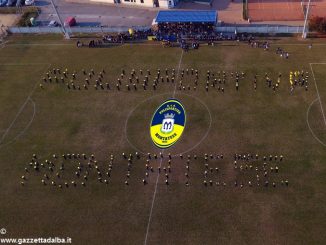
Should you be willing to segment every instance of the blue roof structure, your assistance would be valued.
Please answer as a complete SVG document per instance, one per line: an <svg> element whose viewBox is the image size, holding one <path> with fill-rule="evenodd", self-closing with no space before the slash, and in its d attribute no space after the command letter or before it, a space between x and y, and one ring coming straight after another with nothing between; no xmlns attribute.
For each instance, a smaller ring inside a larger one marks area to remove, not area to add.
<svg viewBox="0 0 326 245"><path fill-rule="evenodd" d="M177 11L169 10L162 10L164 11L159 11L156 17L156 22L159 23L190 23L188 22L195 23L216 23L217 21L217 11L199 11L201 10L193 11L182 11L175 10Z"/></svg>

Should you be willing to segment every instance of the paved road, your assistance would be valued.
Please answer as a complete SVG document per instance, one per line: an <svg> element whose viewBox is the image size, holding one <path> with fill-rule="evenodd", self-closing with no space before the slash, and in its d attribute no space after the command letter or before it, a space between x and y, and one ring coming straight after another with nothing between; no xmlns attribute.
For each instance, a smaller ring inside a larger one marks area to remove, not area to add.
<svg viewBox="0 0 326 245"><path fill-rule="evenodd" d="M151 10L135 8L129 8L119 7L107 5L91 4L75 3L70 3L63 0L53 0L62 19L65 20L69 16L75 16L79 26L100 26L98 25L107 26L138 26L151 25L153 18L155 18L157 11L155 10ZM55 12L51 4L50 0L36 0L36 6L39 6L41 9L41 13L38 19L42 25L46 25L52 20L57 20Z"/></svg>
<svg viewBox="0 0 326 245"><path fill-rule="evenodd" d="M82 3L88 0L67 0L70 1L75 1L78 3L67 2L64 0L53 0L62 19L64 20L69 16L75 16L79 26L111 26L115 27L128 26L147 26L151 25L152 21L155 17L159 9L147 8L138 8L109 5ZM180 9L186 9L217 10L219 20L229 24L249 24L242 19L242 0L214 0L211 7L206 5L191 3L187 2L183 2L177 7ZM41 13L37 20L43 25L47 25L52 20L58 20L50 0L36 0L36 5L41 8ZM303 24L299 22L276 21L274 22L257 22L257 24L300 25Z"/></svg>

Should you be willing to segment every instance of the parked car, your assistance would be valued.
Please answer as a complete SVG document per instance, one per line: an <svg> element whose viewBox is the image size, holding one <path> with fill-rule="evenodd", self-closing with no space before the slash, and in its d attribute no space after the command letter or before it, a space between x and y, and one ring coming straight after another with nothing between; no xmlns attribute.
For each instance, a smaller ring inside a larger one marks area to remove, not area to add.
<svg viewBox="0 0 326 245"><path fill-rule="evenodd" d="M69 17L65 20L64 25L65 26L69 26L69 27L77 25L76 24L76 19L73 17Z"/></svg>
<svg viewBox="0 0 326 245"><path fill-rule="evenodd" d="M17 0L16 5L16 7L20 7L24 5L25 4L24 0Z"/></svg>
<svg viewBox="0 0 326 245"><path fill-rule="evenodd" d="M0 0L0 7L2 7L6 6L8 0Z"/></svg>
<svg viewBox="0 0 326 245"><path fill-rule="evenodd" d="M25 5L28 6L34 5L35 1L33 0L25 0Z"/></svg>
<svg viewBox="0 0 326 245"><path fill-rule="evenodd" d="M59 26L59 23L57 21L53 20L49 22L48 27L55 27Z"/></svg>
<svg viewBox="0 0 326 245"><path fill-rule="evenodd" d="M8 0L7 4L6 5L7 7L14 6L16 4L16 0Z"/></svg>

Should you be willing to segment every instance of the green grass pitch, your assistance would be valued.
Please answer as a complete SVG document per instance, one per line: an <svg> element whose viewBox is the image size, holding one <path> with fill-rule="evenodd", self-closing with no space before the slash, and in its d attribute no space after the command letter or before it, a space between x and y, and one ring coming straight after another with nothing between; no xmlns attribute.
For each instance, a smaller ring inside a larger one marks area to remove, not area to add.
<svg viewBox="0 0 326 245"><path fill-rule="evenodd" d="M316 41L309 50L308 43L291 38L272 40L270 51L252 48L245 43L221 42L213 47L203 46L198 50L184 53L180 48L166 48L150 43L126 45L107 48L76 48L74 41L64 41L54 36L13 36L0 50L0 227L8 231L0 238L47 237L70 237L75 244L325 244L326 202L326 142L324 110L326 106L326 44ZM149 130L150 121L155 110L161 103L174 96L184 105L187 115L187 122L183 136L174 146L164 151L162 159L150 139ZM303 71L308 73L308 88L297 86L290 92L289 72ZM274 52L278 46L291 53L289 59L282 58ZM249 159L234 159L235 154L251 154ZM158 79L156 89L152 85L159 69L163 81ZM235 73L239 73L239 91L235 85ZM148 69L150 73L145 91L142 85L146 79ZM270 88L266 82L265 73L273 82ZM279 87L272 90L281 72ZM206 92L207 70L211 74ZM252 82L257 73L257 90ZM190 70L198 70L198 80ZM130 83L129 78L134 68L135 74ZM122 83L117 90L118 77ZM227 74L223 83L223 70ZM61 74L52 72L58 68ZM152 153L148 162L147 153ZM133 158L128 163L129 153ZM171 81L175 69L175 80ZM67 68L67 78L63 73ZM126 74L121 77L122 69ZM100 84L94 87L98 79ZM48 72L52 82L47 77Z"/></svg>

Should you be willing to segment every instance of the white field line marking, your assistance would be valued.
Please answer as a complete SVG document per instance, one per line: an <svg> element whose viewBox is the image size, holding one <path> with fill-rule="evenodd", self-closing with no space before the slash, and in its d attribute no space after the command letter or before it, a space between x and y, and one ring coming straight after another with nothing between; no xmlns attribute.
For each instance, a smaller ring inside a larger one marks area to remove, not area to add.
<svg viewBox="0 0 326 245"><path fill-rule="evenodd" d="M7 47L12 46L75 46L75 44L73 43L54 43L50 44L34 43L27 44L19 43L12 43L6 45ZM158 43L123 43L125 44L117 43L111 43L107 45L107 47L114 46L118 47L129 46L139 45L140 46L160 46L160 44ZM85 47L87 48L86 45Z"/></svg>
<svg viewBox="0 0 326 245"><path fill-rule="evenodd" d="M30 98L29 97L29 101L32 103L33 107L33 114L30 121L29 122L22 131L17 134L12 140L4 144L0 144L0 149L12 143L16 140L23 135L30 126L34 120L36 113L36 105L34 101Z"/></svg>
<svg viewBox="0 0 326 245"><path fill-rule="evenodd" d="M10 43L0 47L1 48L13 46L73 46L76 44L64 43L55 43L51 44L33 43L28 44L18 43ZM124 43L123 45L119 44L115 44L113 43L109 45L112 46L120 47L127 46L133 46L137 45L142 46L160 46L160 44L158 43ZM284 45L289 46L306 46L309 44L307 43L272 43L269 45L274 46L280 46ZM228 41L217 41L221 47L222 46L226 45L227 46L231 44L233 44L236 42ZM313 46L326 46L326 43L313 43ZM239 43L241 44L236 45L249 46L245 43Z"/></svg>
<svg viewBox="0 0 326 245"><path fill-rule="evenodd" d="M317 97L313 102L312 100L312 102L308 108L306 115L306 121L309 129L313 137L321 144L326 147L326 144L321 141L315 134L312 129L309 123L309 116L310 110L312 106L318 99Z"/></svg>
<svg viewBox="0 0 326 245"><path fill-rule="evenodd" d="M190 94L182 93L183 92L179 93L178 94L191 97L200 102L206 109L208 113L210 118L210 122L206 132L204 136L202 137L200 141L196 142L198 143L192 147L188 149L183 152L178 153L171 156L174 157L178 156L181 154L185 154L193 150L201 144L205 139L207 137L211 127L212 121L212 115L209 109L205 103L197 97L194 96ZM139 106L152 99L156 97L165 95L170 93L161 93L163 94L159 94L149 97L138 104L129 112L127 119L125 123L124 134L126 137L127 142L129 143L131 147L135 149L135 151L144 155L146 155L146 153L141 150L134 145L129 139L128 137L127 130L128 121L130 117L133 113Z"/></svg>
<svg viewBox="0 0 326 245"><path fill-rule="evenodd" d="M50 44L34 43L27 44L19 43L16 44L14 43L10 44L5 45L8 47L11 46L72 46L76 45L72 43L71 44L65 43L51 43L53 44L49 43Z"/></svg>
<svg viewBox="0 0 326 245"><path fill-rule="evenodd" d="M125 123L124 134L126 137L127 142L139 153L146 155L146 153L137 148L129 139L128 137L127 130L128 122L131 116L136 110L139 106L152 99L156 97L165 95L170 94L167 92L165 93L154 95L152 96L147 98L136 105L129 113Z"/></svg>
<svg viewBox="0 0 326 245"><path fill-rule="evenodd" d="M197 142L194 146L188 149L183 152L173 155L173 157L182 154L182 155L187 153L198 147L206 138L208 135L210 131L212 123L212 116L211 112L206 104L201 100L197 97L190 95L188 95L198 100L198 101L204 106L208 113L209 117L209 125L205 134L201 139L201 140Z"/></svg>
<svg viewBox="0 0 326 245"><path fill-rule="evenodd" d="M16 115L14 119L9 126L5 131L0 140L0 145L1 145L7 135L14 124L21 113L25 107L28 101L29 101L30 95L29 95L23 104L20 108ZM34 92L34 89L33 90Z"/></svg>
<svg viewBox="0 0 326 245"><path fill-rule="evenodd" d="M7 47L12 46L75 46L75 44L73 43L54 43L50 44L34 43L25 44L21 43L12 43L6 45ZM107 47L114 46L120 47L127 46L132 46L136 45L143 46L161 46L161 44L157 43L139 43L135 42L137 43L122 43L124 44L118 43L111 43L107 45Z"/></svg>
<svg viewBox="0 0 326 245"><path fill-rule="evenodd" d="M51 65L48 63L0 63L0 65L5 66L25 66L40 65Z"/></svg>
<svg viewBox="0 0 326 245"><path fill-rule="evenodd" d="M0 140L0 145L1 145L7 135L14 124L21 113L25 107L27 103L31 98L31 97L35 90L37 86L38 82L36 82L33 87L32 91L29 94L25 101L20 108L15 116L13 120L9 126L5 131L5 132L2 136ZM43 66L44 64L48 64L47 70L51 65L52 64L44 63L43 62ZM6 64L1 64L4 65Z"/></svg>
<svg viewBox="0 0 326 245"><path fill-rule="evenodd" d="M150 213L147 226L145 238L144 245L147 245L148 236L151 222L153 210L155 202L157 190L159 178L160 175L158 171L157 174L157 176L155 184L155 187L152 200L151 206ZM178 78L179 78L180 69L183 56L183 50L182 50L177 69L177 73L174 90L173 93L172 98L174 98L176 91ZM160 159L159 167L161 168L162 166L163 158ZM164 148L162 151L162 154L164 154Z"/></svg>
<svg viewBox="0 0 326 245"><path fill-rule="evenodd" d="M176 97L175 96L177 85L178 81L177 81L179 77L179 74L182 61L184 51L182 49L182 51L179 61L177 71L176 82L173 93L172 98Z"/></svg>
<svg viewBox="0 0 326 245"><path fill-rule="evenodd" d="M269 45L274 46L280 46L284 45L289 46L307 46L310 44L308 43L272 43ZM325 46L326 44L326 43L313 43L313 46Z"/></svg>
<svg viewBox="0 0 326 245"><path fill-rule="evenodd" d="M317 84L314 73L311 62L310 65L309 63L311 69L315 85L315 86L317 93L317 94L319 101L322 113L325 126L326 126L326 120L324 111L321 100Z"/></svg>
<svg viewBox="0 0 326 245"><path fill-rule="evenodd" d="M151 206L150 213L147 226L145 238L144 245L147 245L148 236L151 222L153 209L156 197L158 183L160 174L158 173L160 172L157 172L157 176L156 180L155 187L152 200ZM160 162L159 167L161 168L162 163L163 159L162 157L160 160ZM164 152L164 151L165 150L161 151Z"/></svg>

